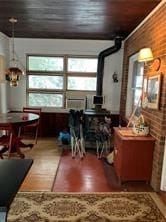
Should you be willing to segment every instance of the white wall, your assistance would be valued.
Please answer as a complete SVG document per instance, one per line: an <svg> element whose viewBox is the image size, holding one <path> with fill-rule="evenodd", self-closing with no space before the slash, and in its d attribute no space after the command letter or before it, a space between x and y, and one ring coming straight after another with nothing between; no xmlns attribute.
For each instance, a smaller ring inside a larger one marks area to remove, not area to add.
<svg viewBox="0 0 166 222"><path fill-rule="evenodd" d="M119 113L120 105L121 86L122 77L122 73L123 55L123 45L121 49L121 50L105 58L104 74L103 85L103 93L105 96L105 103L103 107L104 107L109 110L113 113ZM112 76L114 73L115 72L116 72L118 76L118 82L114 82Z"/></svg>
<svg viewBox="0 0 166 222"><path fill-rule="evenodd" d="M47 54L51 55L62 54L85 55L97 55L103 50L114 45L114 41L106 41L84 40L77 40L39 39L29 39L15 38L15 51L17 56L24 66L26 66L26 54ZM122 68L122 64L123 48L119 52L108 57L107 57L105 62L106 64L105 68L103 94L105 95L106 101L105 107L113 112L119 112L120 94L121 84ZM14 88L10 88L10 109L15 110L22 110L22 107L26 105L26 76L22 76L21 80L18 87ZM120 81L117 83L113 83L112 78L113 71L117 71Z"/></svg>
<svg viewBox="0 0 166 222"><path fill-rule="evenodd" d="M9 38L7 36L0 32L0 112L4 112L3 113L7 112L8 103L7 88L8 88L7 84L5 80L5 74L4 76L6 65L7 63L8 65L9 57Z"/></svg>
<svg viewBox="0 0 166 222"><path fill-rule="evenodd" d="M4 55L4 56L8 62L9 48L9 38L7 36L0 32L0 55Z"/></svg>

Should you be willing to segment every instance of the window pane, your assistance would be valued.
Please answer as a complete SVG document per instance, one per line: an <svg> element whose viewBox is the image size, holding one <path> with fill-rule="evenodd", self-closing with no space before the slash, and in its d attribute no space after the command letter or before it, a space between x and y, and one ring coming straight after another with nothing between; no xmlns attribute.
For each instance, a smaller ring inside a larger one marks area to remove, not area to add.
<svg viewBox="0 0 166 222"><path fill-rule="evenodd" d="M138 72L137 70L138 75L142 75L143 77L144 71L144 63L142 62L143 63L138 62Z"/></svg>
<svg viewBox="0 0 166 222"><path fill-rule="evenodd" d="M61 57L46 57L42 56L44 57L34 56L29 56L28 59L29 59L28 61L29 71L63 71L63 58Z"/></svg>
<svg viewBox="0 0 166 222"><path fill-rule="evenodd" d="M28 101L30 106L35 106L52 107L63 107L63 95L61 94L56 94L40 93L29 93L28 96L29 96Z"/></svg>
<svg viewBox="0 0 166 222"><path fill-rule="evenodd" d="M137 105L141 95L142 91L142 89L136 89L134 92L134 106Z"/></svg>
<svg viewBox="0 0 166 222"><path fill-rule="evenodd" d="M95 91L96 89L96 78L94 77L68 77L68 87L67 85L68 90L88 90Z"/></svg>
<svg viewBox="0 0 166 222"><path fill-rule="evenodd" d="M143 76L136 76L135 79L136 77L135 82L135 88L139 88L138 87L142 88L143 80Z"/></svg>
<svg viewBox="0 0 166 222"><path fill-rule="evenodd" d="M63 76L50 76L34 75L30 75L29 74L28 79L29 88L38 89L63 89Z"/></svg>
<svg viewBox="0 0 166 222"><path fill-rule="evenodd" d="M98 61L97 59L81 58L68 58L68 71L71 72L97 72L97 61Z"/></svg>

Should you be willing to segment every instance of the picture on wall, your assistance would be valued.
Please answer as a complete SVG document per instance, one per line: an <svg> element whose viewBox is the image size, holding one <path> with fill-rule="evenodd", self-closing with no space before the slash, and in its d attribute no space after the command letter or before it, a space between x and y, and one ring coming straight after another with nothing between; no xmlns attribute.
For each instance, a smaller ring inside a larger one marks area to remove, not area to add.
<svg viewBox="0 0 166 222"><path fill-rule="evenodd" d="M157 75L156 75L148 77L147 90L148 106L148 108L157 109L159 109L159 105L160 93L161 77L161 75L159 74Z"/></svg>

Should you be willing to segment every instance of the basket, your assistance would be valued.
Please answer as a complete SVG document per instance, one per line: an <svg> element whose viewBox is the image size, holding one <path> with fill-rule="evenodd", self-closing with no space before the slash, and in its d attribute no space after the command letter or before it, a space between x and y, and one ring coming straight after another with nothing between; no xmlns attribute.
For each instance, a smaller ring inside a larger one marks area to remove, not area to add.
<svg viewBox="0 0 166 222"><path fill-rule="evenodd" d="M134 133L142 136L147 136L149 133L149 126L138 125L134 125L132 129Z"/></svg>

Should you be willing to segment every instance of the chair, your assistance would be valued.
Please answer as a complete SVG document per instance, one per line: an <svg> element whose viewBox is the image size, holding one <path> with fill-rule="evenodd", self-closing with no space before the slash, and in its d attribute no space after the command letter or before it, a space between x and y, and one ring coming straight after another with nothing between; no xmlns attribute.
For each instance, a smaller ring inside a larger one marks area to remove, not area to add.
<svg viewBox="0 0 166 222"><path fill-rule="evenodd" d="M83 112L81 111L70 110L69 117L69 123L71 139L71 145L72 155L73 159L75 157L77 153L79 154L80 158L83 158L85 154L85 147L83 133L83 122L82 120Z"/></svg>
<svg viewBox="0 0 166 222"><path fill-rule="evenodd" d="M39 116L39 117L38 121L32 124L31 124L24 126L20 127L19 132L19 136L21 136L22 130L25 135L26 130L35 130L35 144L37 144L38 135L39 127L40 129L40 124L41 110L42 110L41 108L37 108L23 107L23 112L26 113L31 113L38 114Z"/></svg>
<svg viewBox="0 0 166 222"><path fill-rule="evenodd" d="M8 157L6 158L10 158L15 152L20 158L24 158L24 154L22 154L19 146L19 142L16 138L13 129L12 124L4 125L4 127L1 123L0 130L1 131L6 133L2 133L2 135L0 137L0 157L2 160L4 155Z"/></svg>
<svg viewBox="0 0 166 222"><path fill-rule="evenodd" d="M105 135L101 135L103 136L102 137L104 136L105 137L103 138L97 138L96 140L97 152L97 156L99 159L102 158L103 152L105 151L107 155L109 152L109 143L110 145L109 141L109 137L107 138L106 139Z"/></svg>
<svg viewBox="0 0 166 222"><path fill-rule="evenodd" d="M96 134L95 136L96 138L97 156L99 159L102 157L104 150L107 155L109 152L110 146L111 130L111 118L104 117L104 121L98 123L96 130Z"/></svg>

